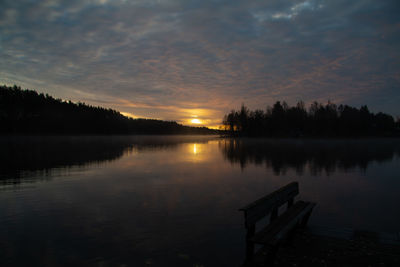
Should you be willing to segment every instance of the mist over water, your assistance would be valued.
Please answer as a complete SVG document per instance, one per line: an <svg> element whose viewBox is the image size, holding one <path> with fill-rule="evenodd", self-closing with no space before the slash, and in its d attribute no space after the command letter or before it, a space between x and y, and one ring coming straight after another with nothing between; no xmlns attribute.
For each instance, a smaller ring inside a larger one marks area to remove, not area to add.
<svg viewBox="0 0 400 267"><path fill-rule="evenodd" d="M2 137L0 155L0 250L0 266L122 266L192 266L196 264L207 266L239 266L244 257L244 236L243 215L237 210L242 206L294 180L299 181L301 199L315 201L317 205L310 219L310 225L342 227L392 233L399 232L400 218L396 205L400 200L400 172L399 167L400 141L395 139L324 140L278 139L228 139L206 136L168 136L68 137Z"/></svg>

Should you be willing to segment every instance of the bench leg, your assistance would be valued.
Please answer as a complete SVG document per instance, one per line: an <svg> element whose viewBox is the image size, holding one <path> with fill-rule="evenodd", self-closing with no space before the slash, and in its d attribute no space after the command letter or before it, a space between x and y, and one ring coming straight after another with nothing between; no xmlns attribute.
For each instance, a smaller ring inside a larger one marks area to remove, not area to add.
<svg viewBox="0 0 400 267"><path fill-rule="evenodd" d="M254 226L247 229L246 238L246 262L251 262L253 261L254 253L255 246L253 242L250 241L250 239L254 236L255 232L255 226Z"/></svg>
<svg viewBox="0 0 400 267"><path fill-rule="evenodd" d="M289 231L288 236L287 234L286 242L284 243L288 244L292 244L295 236L296 235L297 227L298 229L298 225L297 223L296 227L295 227Z"/></svg>
<svg viewBox="0 0 400 267"><path fill-rule="evenodd" d="M247 241L246 246L246 262L251 262L253 261L254 253L254 247L255 249L254 243Z"/></svg>
<svg viewBox="0 0 400 267"><path fill-rule="evenodd" d="M279 247L278 245L274 245L276 246L272 246L268 247L267 254L264 260L265 264L265 266L273 266L274 264Z"/></svg>

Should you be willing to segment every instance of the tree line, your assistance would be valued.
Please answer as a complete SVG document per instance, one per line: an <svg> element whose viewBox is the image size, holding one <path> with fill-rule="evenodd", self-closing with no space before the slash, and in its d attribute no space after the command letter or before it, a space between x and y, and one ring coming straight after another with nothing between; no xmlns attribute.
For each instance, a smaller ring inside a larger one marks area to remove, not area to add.
<svg viewBox="0 0 400 267"><path fill-rule="evenodd" d="M216 132L205 127L192 127L181 125L174 121L166 121L151 119L135 119L124 116L119 112L115 110L92 106L81 102L75 103L55 98L47 94L38 93L33 90L22 90L21 87L15 85L11 87L5 85L0 87L0 134L211 134Z"/></svg>
<svg viewBox="0 0 400 267"><path fill-rule="evenodd" d="M368 107L365 105L358 109L347 105L337 105L331 102L325 104L313 102L307 110L303 101L298 102L295 106L290 106L284 102L277 101L272 107L267 107L266 111L262 110L257 110L251 111L243 104L239 110L233 110L224 116L223 121L223 125L225 129L230 135L247 136L299 137L304 136L316 137L320 136L333 137L386 136L400 136L400 119L396 121L391 115L380 112L375 114L369 111Z"/></svg>

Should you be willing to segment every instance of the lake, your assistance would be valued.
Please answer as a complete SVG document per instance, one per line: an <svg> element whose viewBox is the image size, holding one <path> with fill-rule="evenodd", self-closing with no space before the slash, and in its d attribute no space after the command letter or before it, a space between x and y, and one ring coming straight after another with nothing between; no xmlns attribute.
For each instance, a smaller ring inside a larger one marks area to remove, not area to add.
<svg viewBox="0 0 400 267"><path fill-rule="evenodd" d="M243 215L238 209L292 181L298 181L300 186L300 198L318 203L309 221L310 228L322 226L343 229L360 229L397 234L400 230L400 214L398 205L400 201L400 140L392 139L327 140L277 139L229 139L212 136L120 136L116 137L0 137L0 266L238 266L243 262L245 249Z"/></svg>

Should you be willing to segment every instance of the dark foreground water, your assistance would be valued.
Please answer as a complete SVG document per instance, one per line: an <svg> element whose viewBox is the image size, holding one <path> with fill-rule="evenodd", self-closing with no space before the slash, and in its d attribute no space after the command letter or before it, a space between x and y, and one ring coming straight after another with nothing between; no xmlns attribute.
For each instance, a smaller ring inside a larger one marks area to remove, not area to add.
<svg viewBox="0 0 400 267"><path fill-rule="evenodd" d="M384 139L376 140L234 140L215 137L182 136L160 137L135 137L0 137L0 266L240 266L244 256L244 234L243 217L238 208L294 180L299 181L301 198L317 202L309 225L361 229L391 233L400 232L400 160L400 140Z"/></svg>

